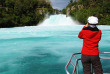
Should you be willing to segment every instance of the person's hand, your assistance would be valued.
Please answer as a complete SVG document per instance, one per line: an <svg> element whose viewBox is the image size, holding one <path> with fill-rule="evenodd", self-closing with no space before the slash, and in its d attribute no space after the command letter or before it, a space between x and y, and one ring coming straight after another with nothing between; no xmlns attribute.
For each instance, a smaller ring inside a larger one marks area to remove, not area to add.
<svg viewBox="0 0 110 74"><path fill-rule="evenodd" d="M87 27L88 27L89 23L88 23L84 26Z"/></svg>

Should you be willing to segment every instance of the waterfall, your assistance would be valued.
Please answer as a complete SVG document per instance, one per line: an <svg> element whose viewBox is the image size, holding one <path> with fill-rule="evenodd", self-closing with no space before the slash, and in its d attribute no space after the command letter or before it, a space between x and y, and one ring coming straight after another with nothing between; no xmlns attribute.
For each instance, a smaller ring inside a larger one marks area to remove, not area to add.
<svg viewBox="0 0 110 74"><path fill-rule="evenodd" d="M61 25L75 25L79 24L79 23L73 20L72 19L69 15L69 17L66 17L66 15L61 14L57 15L52 15L48 18L43 21L43 23L39 24L43 26L48 26Z"/></svg>

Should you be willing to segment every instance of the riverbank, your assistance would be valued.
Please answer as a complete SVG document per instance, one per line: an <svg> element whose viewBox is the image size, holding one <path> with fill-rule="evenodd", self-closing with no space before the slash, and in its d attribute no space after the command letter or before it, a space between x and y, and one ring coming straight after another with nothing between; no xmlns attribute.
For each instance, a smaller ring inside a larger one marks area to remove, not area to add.
<svg viewBox="0 0 110 74"><path fill-rule="evenodd" d="M66 8L62 10L62 13L72 16L74 20L77 20L82 23L85 24L87 23L87 18L90 16L95 16L99 18L99 24L102 25L107 25L105 24L110 25L110 4L109 0L77 0L77 2L72 2L71 0L71 4L70 2Z"/></svg>
<svg viewBox="0 0 110 74"><path fill-rule="evenodd" d="M44 20L46 14L47 14L49 15L54 13L54 11L49 1L47 0L4 0L0 1L0 28L12 27L25 26L31 26L36 25L40 22Z"/></svg>

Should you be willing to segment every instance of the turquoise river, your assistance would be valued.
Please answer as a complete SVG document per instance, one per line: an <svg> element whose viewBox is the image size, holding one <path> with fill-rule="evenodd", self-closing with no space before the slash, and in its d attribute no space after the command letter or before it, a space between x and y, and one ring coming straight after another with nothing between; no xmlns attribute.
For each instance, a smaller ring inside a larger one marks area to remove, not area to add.
<svg viewBox="0 0 110 74"><path fill-rule="evenodd" d="M84 25L80 25L80 24L72 20L71 17L66 17L66 15L58 14L60 15L52 15L47 19L43 22L41 23L37 26L33 26L27 27L28 26L23 27L5 28L1 28L0 31L0 74L66 74L65 70L65 66L73 53L81 52L82 44L82 40L78 38L78 34ZM101 25L97 27L102 30L102 38L99 44L100 53L101 52L110 52L110 26L105 26ZM110 60L101 60L104 72L110 74ZM82 65L80 61L79 63L79 74L83 74L82 71ZM108 54L102 54L104 55L100 55L100 57L110 57L110 55ZM71 65L68 69L72 72L73 68ZM74 59L73 62L75 61Z"/></svg>

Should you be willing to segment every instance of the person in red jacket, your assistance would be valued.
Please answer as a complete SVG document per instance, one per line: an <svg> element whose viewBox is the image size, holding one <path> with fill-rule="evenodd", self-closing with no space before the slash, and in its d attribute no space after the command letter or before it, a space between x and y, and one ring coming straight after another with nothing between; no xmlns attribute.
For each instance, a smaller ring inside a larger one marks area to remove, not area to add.
<svg viewBox="0 0 110 74"><path fill-rule="evenodd" d="M101 39L101 30L96 27L98 26L96 26L98 23L98 18L93 16L92 16L88 18L88 22L79 33L78 37L81 39L83 39L83 45L81 53L82 54L81 59L81 61L83 65L83 70L84 74L91 74L91 63L92 65L92 66L95 72L95 74L103 74L102 66L100 61L99 54L98 44Z"/></svg>

